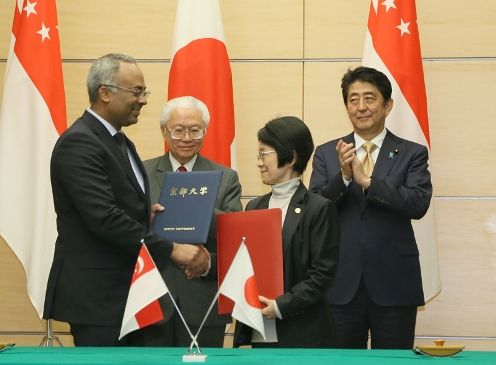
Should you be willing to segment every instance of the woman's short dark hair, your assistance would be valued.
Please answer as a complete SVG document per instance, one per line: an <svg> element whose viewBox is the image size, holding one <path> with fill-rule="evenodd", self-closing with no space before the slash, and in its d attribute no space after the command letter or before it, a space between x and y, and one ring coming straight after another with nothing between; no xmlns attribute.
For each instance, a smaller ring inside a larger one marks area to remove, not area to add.
<svg viewBox="0 0 496 365"><path fill-rule="evenodd" d="M295 157L295 163L292 169L302 175L306 167L310 157L314 149L314 145L310 130L301 119L293 116L286 116L270 120L264 127L257 132L258 140L263 143L272 147L276 151L278 159L278 167L282 167L286 164L291 163Z"/></svg>

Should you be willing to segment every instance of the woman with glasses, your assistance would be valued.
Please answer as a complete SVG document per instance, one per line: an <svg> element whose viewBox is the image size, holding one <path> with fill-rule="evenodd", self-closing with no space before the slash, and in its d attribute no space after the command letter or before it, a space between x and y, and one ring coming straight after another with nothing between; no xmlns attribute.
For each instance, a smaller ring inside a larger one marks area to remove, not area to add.
<svg viewBox="0 0 496 365"><path fill-rule="evenodd" d="M284 293L276 298L258 297L262 303L266 336L271 332L276 334L266 343L256 331L243 324L237 323L234 341L235 346L250 344L254 347L332 347L334 343L334 332L331 318L325 298L325 294L332 282L337 268L339 234L336 210L333 204L328 200L307 190L302 181L302 175L314 148L312 137L308 128L299 118L288 116L272 120L258 131L258 165L263 183L271 186L272 192L248 202L246 210L273 208L282 209L283 224L282 228L284 272Z"/></svg>

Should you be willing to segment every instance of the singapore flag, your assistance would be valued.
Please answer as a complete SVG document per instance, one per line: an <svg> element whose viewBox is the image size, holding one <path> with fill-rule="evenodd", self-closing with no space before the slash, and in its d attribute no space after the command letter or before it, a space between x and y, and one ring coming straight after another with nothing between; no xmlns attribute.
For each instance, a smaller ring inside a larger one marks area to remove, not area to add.
<svg viewBox="0 0 496 365"><path fill-rule="evenodd" d="M143 243L138 257L132 279L121 328L119 339L131 332L157 322L163 319L163 313L158 298L169 292L167 287L156 266L145 244Z"/></svg>
<svg viewBox="0 0 496 365"><path fill-rule="evenodd" d="M258 287L255 278L252 263L246 245L242 242L220 287L219 292L234 301L235 304L232 313L232 317L258 331L265 340L265 332L262 314L262 306L258 298L259 294Z"/></svg>
<svg viewBox="0 0 496 365"><path fill-rule="evenodd" d="M394 106L386 121L387 128L399 136L424 145L430 150L430 139L427 106L427 100L425 86L416 9L414 0L387 0L383 1L371 0L366 38L363 55L363 65L375 68L385 73L391 81L393 89L392 96ZM425 300L428 301L436 296L441 290L440 271L439 273L434 204L432 200L429 210L421 220L413 222L416 240L419 247L422 278Z"/></svg>
<svg viewBox="0 0 496 365"><path fill-rule="evenodd" d="M34 1L24 0L16 0L15 6L10 46L8 51L0 112L0 235L11 248L24 268L26 274L28 295L40 318L43 312L47 282L52 260L57 233L55 212L50 181L50 158L53 147L60 134L66 129L66 105L62 69L58 23L55 0ZM1 6L4 14L6 4L14 1L3 1Z"/></svg>

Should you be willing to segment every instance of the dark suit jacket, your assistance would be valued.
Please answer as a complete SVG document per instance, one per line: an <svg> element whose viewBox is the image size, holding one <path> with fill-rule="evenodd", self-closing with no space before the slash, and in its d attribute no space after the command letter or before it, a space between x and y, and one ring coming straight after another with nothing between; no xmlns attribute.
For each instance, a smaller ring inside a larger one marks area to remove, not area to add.
<svg viewBox="0 0 496 365"><path fill-rule="evenodd" d="M325 294L335 276L339 249L339 231L336 209L328 200L308 191L302 182L289 203L282 231L284 274L284 294L275 299L283 319L276 319L276 328L279 347L331 347L332 343L332 324L325 298ZM236 346L247 344L251 339L251 328L237 323L234 342ZM246 210L263 209L269 208L270 193L253 200L248 203Z"/></svg>
<svg viewBox="0 0 496 365"><path fill-rule="evenodd" d="M310 182L310 189L321 194L337 204L341 233L341 240L339 266L335 282L329 293L329 301L334 304L346 304L352 300L362 277L369 295L378 305L389 306L398 305L419 306L424 304L419 258L419 253L410 219L420 219L426 212L429 206L432 194L432 188L428 166L428 152L426 147L400 138L387 131L373 171L371 184L365 195L360 186L352 181L348 187L343 183L336 147L338 140L333 140L316 148L313 163L313 170ZM348 143L355 143L353 134L349 134L342 139Z"/></svg>
<svg viewBox="0 0 496 365"><path fill-rule="evenodd" d="M58 140L53 150L51 162L51 181L57 220L58 236L55 247L54 258L49 277L45 302L44 317L72 323L92 325L121 325L132 276L141 242L143 238L158 266L166 263L172 251L172 243L155 235L149 230L150 202L148 182L143 166L132 142L127 140L128 145L144 176L145 193L141 190L130 164L106 128L90 113L86 112Z"/></svg>
<svg viewBox="0 0 496 365"><path fill-rule="evenodd" d="M216 279L216 242L217 238L215 224L215 213L241 211L242 207L240 200L241 188L237 173L233 170L220 165L198 155L192 171L222 171L222 176L216 201L214 215L210 229L208 240L205 246L210 253L212 266L208 278L196 278L188 280L181 269L173 265L166 266L162 272L163 276L174 299L179 302L179 306L184 317L189 324L199 326L218 288ZM166 154L144 162L145 167L150 181L151 197L152 205L158 201L161 189L165 180L165 172L173 170L168 154ZM219 316L216 304L204 325L219 325L231 322L230 316ZM175 311L171 299L167 296L162 299L165 320L169 319Z"/></svg>

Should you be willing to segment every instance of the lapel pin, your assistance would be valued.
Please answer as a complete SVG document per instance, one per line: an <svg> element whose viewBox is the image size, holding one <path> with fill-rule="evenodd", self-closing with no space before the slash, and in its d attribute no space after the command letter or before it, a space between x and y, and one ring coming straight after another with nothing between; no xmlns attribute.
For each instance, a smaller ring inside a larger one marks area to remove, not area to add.
<svg viewBox="0 0 496 365"><path fill-rule="evenodd" d="M394 151L390 152L389 153L389 159L393 159L396 154L398 154L399 150L398 152L398 149L394 149Z"/></svg>
<svg viewBox="0 0 496 365"><path fill-rule="evenodd" d="M295 212L296 214L300 214L301 212L301 208L297 207L299 208L295 208Z"/></svg>

